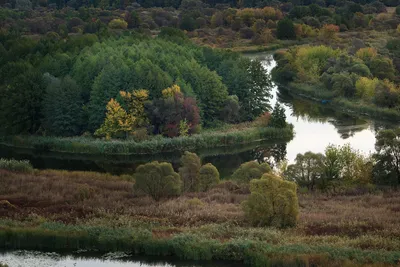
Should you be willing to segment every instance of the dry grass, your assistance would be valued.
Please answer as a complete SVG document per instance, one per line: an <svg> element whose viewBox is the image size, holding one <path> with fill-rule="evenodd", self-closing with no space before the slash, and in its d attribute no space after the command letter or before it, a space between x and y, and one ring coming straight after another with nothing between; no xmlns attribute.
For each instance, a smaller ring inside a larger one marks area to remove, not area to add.
<svg viewBox="0 0 400 267"><path fill-rule="evenodd" d="M206 193L188 193L176 198L156 202L146 196L135 196L133 189L133 181L130 176L119 177L110 175L86 172L35 171L31 174L14 173L7 171L0 171L0 219L12 219L36 224L45 221L59 221L71 224L84 224L117 227L146 227L151 229L155 238L166 238L182 232L191 232L224 242L236 238L257 240L276 245L298 244L315 245L326 245L340 247L351 247L365 249L382 249L390 251L400 251L400 192L396 191L376 194L352 196L299 195L301 211L298 226L294 228L283 230L267 228L250 228L239 204L248 197L248 188L241 188L230 182L222 183Z"/></svg>

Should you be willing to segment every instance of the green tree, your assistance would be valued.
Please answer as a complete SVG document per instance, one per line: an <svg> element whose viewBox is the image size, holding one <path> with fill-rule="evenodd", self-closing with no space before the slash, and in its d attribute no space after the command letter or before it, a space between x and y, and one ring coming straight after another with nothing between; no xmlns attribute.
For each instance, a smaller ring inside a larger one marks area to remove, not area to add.
<svg viewBox="0 0 400 267"><path fill-rule="evenodd" d="M324 178L324 166L323 164L324 160L324 156L318 152L318 154L310 152L307 152L303 154L298 154L295 159L295 164L289 165L285 173L285 176L294 181L300 186L306 187L313 192L316 188L317 184Z"/></svg>
<svg viewBox="0 0 400 267"><path fill-rule="evenodd" d="M280 39L295 39L296 37L295 28L293 23L290 19L284 18L286 19L280 20L277 24L277 38Z"/></svg>
<svg viewBox="0 0 400 267"><path fill-rule="evenodd" d="M0 132L4 132L9 134L22 133L28 133L33 134L38 130L41 124L42 116L42 103L45 90L45 84L42 75L38 72L34 70L28 70L14 77L8 82L0 86L0 122L2 126Z"/></svg>
<svg viewBox="0 0 400 267"><path fill-rule="evenodd" d="M220 175L218 170L215 166L210 163L207 163L201 167L199 171L200 177L200 191L204 192L209 190L212 186L217 185L220 181Z"/></svg>
<svg viewBox="0 0 400 267"><path fill-rule="evenodd" d="M382 57L375 57L370 61L369 66L370 69L372 74L376 77L380 79L386 79L393 80L395 76L395 71L392 60L388 58Z"/></svg>
<svg viewBox="0 0 400 267"><path fill-rule="evenodd" d="M270 118L269 126L279 128L285 128L287 125L285 111L283 107L277 102L271 115L271 120Z"/></svg>
<svg viewBox="0 0 400 267"><path fill-rule="evenodd" d="M266 163L259 164L259 163L254 161L250 161L242 164L240 166L233 174L231 178L241 183L248 183L253 179L257 179L261 178L262 175L271 171L271 170L270 166Z"/></svg>
<svg viewBox="0 0 400 267"><path fill-rule="evenodd" d="M395 184L396 186L400 186L400 128L395 129L385 130L379 131L376 137L376 141L375 145L376 149L376 153L373 155L376 161L376 165L374 171L374 178L377 183Z"/></svg>
<svg viewBox="0 0 400 267"><path fill-rule="evenodd" d="M199 157L194 153L192 153L187 151L182 155L181 160L181 165L183 165L179 168L179 172L181 177L183 181L183 191L186 192L198 192L200 187L200 173L199 173L201 166L201 162Z"/></svg>
<svg viewBox="0 0 400 267"><path fill-rule="evenodd" d="M56 78L51 78L46 90L43 101L43 125L45 129L49 134L53 134L59 136L71 136L78 135L82 132L84 124L83 101L80 89L72 78L67 76L61 80Z"/></svg>
<svg viewBox="0 0 400 267"><path fill-rule="evenodd" d="M296 189L296 183L285 181L270 172L269 174L264 174L261 179L255 179L250 182L250 191L251 193L247 201L243 202L243 208L246 216L253 225L260 226L286 227L295 226L299 215L299 207Z"/></svg>
<svg viewBox="0 0 400 267"><path fill-rule="evenodd" d="M135 181L134 189L140 192L150 196L155 200L158 201L163 198L180 195L181 191L181 186L182 182L179 174L174 171L172 165L169 163L160 163L156 161L139 166L136 170L134 175Z"/></svg>

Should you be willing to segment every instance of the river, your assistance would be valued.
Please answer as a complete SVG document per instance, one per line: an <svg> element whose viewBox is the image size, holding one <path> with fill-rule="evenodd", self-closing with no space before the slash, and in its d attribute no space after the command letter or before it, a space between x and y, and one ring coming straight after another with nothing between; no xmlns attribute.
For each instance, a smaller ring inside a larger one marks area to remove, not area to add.
<svg viewBox="0 0 400 267"><path fill-rule="evenodd" d="M133 257L124 253L109 253L104 255L74 254L61 254L53 252L47 252L29 251L19 250L21 251L4 252L0 252L0 263L6 264L10 267L140 267L210 267L214 266L223 267L238 267L241 265L230 262L223 262L215 261L211 262L199 261L200 262L176 260L176 258L168 257L149 257L135 256Z"/></svg>
<svg viewBox="0 0 400 267"><path fill-rule="evenodd" d="M213 163L219 170L222 178L229 177L241 163L253 160L268 162L272 165L279 161L286 159L289 163L293 162L297 154L309 151L322 153L329 144L340 145L348 143L354 148L366 154L374 153L375 134L378 129L392 127L389 124L336 111L328 104L324 105L297 97L293 97L284 90L274 85L272 91L271 107L278 101L284 107L288 123L294 124L295 136L290 142L277 144L261 143L242 146L195 151L201 158L203 163ZM65 154L48 152L39 154L30 150L1 147L0 152L0 157L30 160L34 167L40 169L61 169L108 172L117 174L133 172L138 165L154 160L171 162L177 169L181 152L149 155L131 156L101 156ZM276 64L270 53L259 53L246 56L261 60L269 73Z"/></svg>

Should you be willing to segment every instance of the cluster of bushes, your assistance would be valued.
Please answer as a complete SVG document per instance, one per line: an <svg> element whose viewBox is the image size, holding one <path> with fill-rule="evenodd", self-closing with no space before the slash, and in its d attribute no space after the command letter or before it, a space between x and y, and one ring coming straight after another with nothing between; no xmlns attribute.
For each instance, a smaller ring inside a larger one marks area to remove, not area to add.
<svg viewBox="0 0 400 267"><path fill-rule="evenodd" d="M366 156L360 152L353 149L348 145L340 146L335 146L331 145L326 148L324 154L319 153L307 152L296 156L295 163L287 166L282 171L283 175L286 180L295 181L300 187L305 188L309 191L313 191L320 190L324 192L338 193L349 190L355 189L362 193L374 190L375 186L387 186L396 187L400 186L400 165L397 159L400 158L400 129L380 130L376 136L376 151L372 155Z"/></svg>
<svg viewBox="0 0 400 267"><path fill-rule="evenodd" d="M280 82L285 83L298 83L302 85L307 84L314 88L313 90L315 95L322 94L324 92L332 97L341 97L355 101L359 101L382 108L389 108L397 110L400 105L400 88L398 84L399 71L395 67L392 59L381 55L373 48L367 47L358 49L354 55L351 55L342 50L332 48L325 46L307 46L290 49L284 52L278 52L275 56L279 65L273 72L274 78ZM396 50L395 45L389 45L395 52ZM292 86L294 91L296 86Z"/></svg>
<svg viewBox="0 0 400 267"><path fill-rule="evenodd" d="M114 39L100 42L96 35L85 35L64 41L47 37L35 41L30 39L15 37L10 39L2 46L5 56L1 59L0 75L3 81L0 87L1 102L0 120L3 126L1 130L2 134L14 134L25 133L58 136L74 136L89 132L101 136L120 137L136 131L137 139L143 139L147 133L169 136L183 136L198 132L201 123L206 126L213 125L216 121L237 122L255 119L269 108L268 103L270 83L269 77L260 62L244 58L237 54L198 47L178 38L177 43L165 40L162 36L173 38L178 35L170 36L171 30L165 29L168 33L160 34L160 38L153 39L144 36Z"/></svg>

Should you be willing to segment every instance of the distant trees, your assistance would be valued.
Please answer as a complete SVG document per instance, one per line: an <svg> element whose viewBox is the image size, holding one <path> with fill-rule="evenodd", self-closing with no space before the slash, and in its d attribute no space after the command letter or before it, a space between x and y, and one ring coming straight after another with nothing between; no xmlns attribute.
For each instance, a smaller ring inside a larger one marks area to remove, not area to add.
<svg viewBox="0 0 400 267"><path fill-rule="evenodd" d="M370 158L363 155L359 152L352 149L348 144L344 146L328 146L323 154L308 152L296 155L295 163L288 166L284 173L285 178L296 182L300 186L308 188L308 190L313 191L319 189L323 191L330 190L334 191L339 187L343 185L365 185L372 182L372 162Z"/></svg>
<svg viewBox="0 0 400 267"><path fill-rule="evenodd" d="M261 179L250 180L250 191L251 193L248 199L242 205L247 218L253 225L260 226L287 227L294 226L298 220L299 210L298 200L296 190L296 183L285 181L271 173L262 175Z"/></svg>
<svg viewBox="0 0 400 267"><path fill-rule="evenodd" d="M124 20L120 19L114 19L110 21L108 25L111 29L126 29L128 27L128 23Z"/></svg>
<svg viewBox="0 0 400 267"><path fill-rule="evenodd" d="M179 174L174 171L170 163L160 163L155 161L137 167L134 175L135 181L134 189L140 192L150 196L155 200L158 201L163 198L180 195L181 190L181 185L182 183Z"/></svg>

